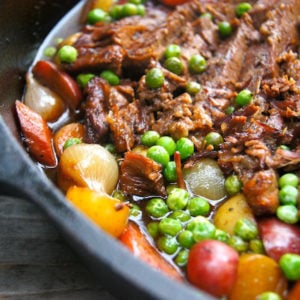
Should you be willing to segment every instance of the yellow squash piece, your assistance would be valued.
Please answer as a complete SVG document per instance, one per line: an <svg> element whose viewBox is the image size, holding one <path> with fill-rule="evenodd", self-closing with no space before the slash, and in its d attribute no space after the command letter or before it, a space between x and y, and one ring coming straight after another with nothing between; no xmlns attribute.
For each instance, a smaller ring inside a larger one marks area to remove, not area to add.
<svg viewBox="0 0 300 300"><path fill-rule="evenodd" d="M101 192L100 193L89 189L90 188L78 187L74 186L69 188L66 195L67 199L71 201L78 209L86 215L98 225L105 231L115 237L119 237L125 228L127 224L129 215L129 208L126 204L121 202L121 201Z"/></svg>

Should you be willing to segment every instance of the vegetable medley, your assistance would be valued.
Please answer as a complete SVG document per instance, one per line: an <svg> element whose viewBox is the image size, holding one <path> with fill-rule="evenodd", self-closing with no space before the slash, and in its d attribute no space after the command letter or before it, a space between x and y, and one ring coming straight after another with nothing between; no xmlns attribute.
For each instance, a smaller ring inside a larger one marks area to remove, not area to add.
<svg viewBox="0 0 300 300"><path fill-rule="evenodd" d="M16 100L15 105L22 136L30 154L58 185L69 201L109 234L116 238L135 255L175 280L186 282L219 298L226 299L294 300L300 297L300 249L299 202L300 148L299 139L300 93L299 26L300 4L298 0L272 1L256 1L162 0L158 2L142 0L115 1L111 0L87 1L82 14L81 30L67 37L59 37L44 50L44 57L34 63L27 75L27 86L23 101Z"/></svg>

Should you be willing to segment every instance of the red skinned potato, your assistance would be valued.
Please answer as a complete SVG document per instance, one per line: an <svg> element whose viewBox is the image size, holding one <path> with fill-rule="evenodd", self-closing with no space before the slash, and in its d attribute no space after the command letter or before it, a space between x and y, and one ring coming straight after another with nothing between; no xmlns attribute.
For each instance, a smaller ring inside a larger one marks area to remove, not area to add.
<svg viewBox="0 0 300 300"><path fill-rule="evenodd" d="M80 89L75 80L69 75L61 70L53 63L48 61L40 60L34 66L32 70L33 75L35 79L45 86L52 90L60 96L71 109L76 109L80 102L82 98L82 94Z"/></svg>
<svg viewBox="0 0 300 300"><path fill-rule="evenodd" d="M215 240L205 240L196 244L191 248L188 260L187 269L187 275L188 279L192 284L205 291L217 297L227 296L231 291L237 278L237 274L239 255L234 249L219 241Z"/></svg>
<svg viewBox="0 0 300 300"><path fill-rule="evenodd" d="M52 140L52 133L47 124L45 120L37 113L32 110L27 106L18 100L15 103L17 115L19 120L20 126L30 153L37 161L43 164L51 167L55 166L57 162L53 147Z"/></svg>
<svg viewBox="0 0 300 300"><path fill-rule="evenodd" d="M172 278L178 281L183 281L183 277L181 273L164 259L150 243L143 234L138 226L134 222L129 222L125 230L119 239L133 254L134 255L142 260L151 266L155 269L159 270L165 274L170 278Z"/></svg>
<svg viewBox="0 0 300 300"><path fill-rule="evenodd" d="M298 225L291 225L280 221L276 217L272 218L262 219L258 221L258 226L260 233L265 249L266 253L275 260L278 261L283 254L287 253L291 253L300 254L300 229Z"/></svg>

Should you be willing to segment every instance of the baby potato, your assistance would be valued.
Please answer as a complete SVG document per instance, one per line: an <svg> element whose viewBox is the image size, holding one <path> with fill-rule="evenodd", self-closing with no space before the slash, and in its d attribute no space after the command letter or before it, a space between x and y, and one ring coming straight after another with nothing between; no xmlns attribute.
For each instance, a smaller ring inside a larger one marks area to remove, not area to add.
<svg viewBox="0 0 300 300"><path fill-rule="evenodd" d="M97 192L85 187L78 187L74 186L69 188L65 197L71 202L82 212L87 216L105 231L115 237L119 237L122 233L127 225L129 214L129 207L123 203L119 200L112 197L106 194Z"/></svg>
<svg viewBox="0 0 300 300"><path fill-rule="evenodd" d="M237 221L243 218L247 218L255 221L254 216L251 210L246 201L246 199L243 194L238 194L230 198L219 207L215 213L214 218L214 223L216 227L230 234L234 234L234 228Z"/></svg>

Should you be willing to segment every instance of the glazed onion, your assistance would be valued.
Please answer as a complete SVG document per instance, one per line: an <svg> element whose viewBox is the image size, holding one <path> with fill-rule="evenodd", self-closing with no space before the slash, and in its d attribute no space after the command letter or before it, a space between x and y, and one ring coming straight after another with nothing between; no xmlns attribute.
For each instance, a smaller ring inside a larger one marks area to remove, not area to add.
<svg viewBox="0 0 300 300"><path fill-rule="evenodd" d="M69 187L74 185L82 187L87 187L94 191L111 194L117 183L119 175L119 169L115 157L103 147L97 144L88 144L83 143L79 144L76 144L69 147L63 152L59 163L58 176L57 178L59 187L66 192Z"/></svg>
<svg viewBox="0 0 300 300"><path fill-rule="evenodd" d="M25 95L24 103L28 106L34 111L41 115L42 118L47 122L51 122L55 121L62 115L65 110L65 106L63 100L55 93L48 88L40 84L33 78L31 74L28 74L26 78L27 83L27 87Z"/></svg>
<svg viewBox="0 0 300 300"><path fill-rule="evenodd" d="M197 195L205 197L211 200L217 200L221 199L226 196L224 185L225 179L223 174L216 161L212 159L206 158L198 161L191 167L183 170L184 179L192 192Z"/></svg>

